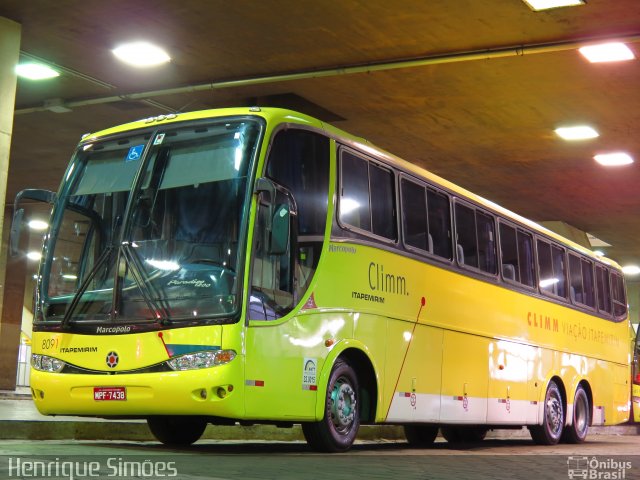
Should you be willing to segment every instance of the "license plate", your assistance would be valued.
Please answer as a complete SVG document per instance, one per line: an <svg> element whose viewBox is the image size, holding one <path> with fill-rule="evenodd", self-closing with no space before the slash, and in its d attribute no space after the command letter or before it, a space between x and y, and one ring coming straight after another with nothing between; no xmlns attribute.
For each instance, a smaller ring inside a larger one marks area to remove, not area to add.
<svg viewBox="0 0 640 480"><path fill-rule="evenodd" d="M94 387L94 401L126 401L126 387Z"/></svg>

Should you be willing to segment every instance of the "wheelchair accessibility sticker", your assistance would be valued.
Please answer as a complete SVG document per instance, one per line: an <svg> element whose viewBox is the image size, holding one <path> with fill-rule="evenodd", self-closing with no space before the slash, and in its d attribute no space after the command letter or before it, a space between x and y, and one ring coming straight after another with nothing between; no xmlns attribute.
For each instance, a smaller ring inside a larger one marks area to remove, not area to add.
<svg viewBox="0 0 640 480"><path fill-rule="evenodd" d="M144 148L144 144L140 145L134 146L130 148L127 155L125 159L125 162L134 161L136 161L140 159L142 155Z"/></svg>

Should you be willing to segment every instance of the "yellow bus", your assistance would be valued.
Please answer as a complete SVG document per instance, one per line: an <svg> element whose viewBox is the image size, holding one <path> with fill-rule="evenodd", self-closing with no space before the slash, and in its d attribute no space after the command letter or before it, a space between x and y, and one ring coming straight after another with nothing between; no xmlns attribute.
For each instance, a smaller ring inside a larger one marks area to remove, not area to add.
<svg viewBox="0 0 640 480"><path fill-rule="evenodd" d="M41 414L144 418L159 442L186 445L198 440L207 424L300 424L308 443L317 450L335 452L349 450L361 424L402 424L411 445L429 445L440 431L449 442L481 440L489 429L528 427L535 443L583 442L590 425L613 425L627 420L630 408L630 358L629 325L623 277L617 265L523 218L319 120L288 110L252 107L163 115L83 136L56 193L27 189L16 198L16 225L20 224L24 199L48 200L53 206L43 248L35 297L31 384L34 401Z"/></svg>

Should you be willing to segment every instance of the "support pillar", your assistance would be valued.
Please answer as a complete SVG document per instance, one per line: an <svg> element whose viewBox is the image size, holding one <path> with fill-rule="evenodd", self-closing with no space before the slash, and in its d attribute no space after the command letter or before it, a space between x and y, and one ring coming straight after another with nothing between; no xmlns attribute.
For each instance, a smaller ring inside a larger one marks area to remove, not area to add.
<svg viewBox="0 0 640 480"><path fill-rule="evenodd" d="M9 157L12 133L17 79L15 69L19 59L21 28L20 24L0 16L0 205L4 208L0 208L0 238L6 238L6 232L2 232L4 224L7 182L9 166ZM17 293L14 287L8 288L6 283L2 282L2 314L0 318L0 389L14 390L16 385L16 370L17 366L21 324L23 291ZM15 281L12 274L7 276L4 268L0 273L0 279ZM10 308L12 303L19 303L19 308ZM22 287L24 291L24 273L23 271ZM3 242L3 254L6 255L6 250Z"/></svg>

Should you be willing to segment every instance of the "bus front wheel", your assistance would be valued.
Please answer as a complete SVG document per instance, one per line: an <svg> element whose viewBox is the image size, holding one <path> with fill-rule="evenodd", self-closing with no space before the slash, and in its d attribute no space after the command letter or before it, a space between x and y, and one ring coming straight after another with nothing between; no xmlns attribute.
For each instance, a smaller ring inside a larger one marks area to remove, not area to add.
<svg viewBox="0 0 640 480"><path fill-rule="evenodd" d="M355 440L360 424L359 386L356 374L352 367L344 360L338 359L333 367L328 384L325 400L323 419L317 422L302 423L302 430L309 445L316 450L326 452L343 452L348 450Z"/></svg>
<svg viewBox="0 0 640 480"><path fill-rule="evenodd" d="M156 439L162 443L168 445L190 445L199 439L202 435L207 425L207 421L201 417L179 416L157 416L146 418L149 428Z"/></svg>
<svg viewBox="0 0 640 480"><path fill-rule="evenodd" d="M543 420L542 425L537 425L529 427L531 436L535 443L542 445L554 445L558 443L561 437L563 430L565 417L562 396L556 383L552 380L548 386L546 391L543 409Z"/></svg>

